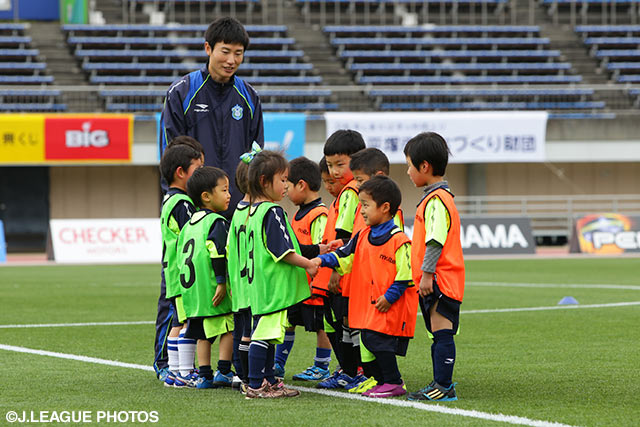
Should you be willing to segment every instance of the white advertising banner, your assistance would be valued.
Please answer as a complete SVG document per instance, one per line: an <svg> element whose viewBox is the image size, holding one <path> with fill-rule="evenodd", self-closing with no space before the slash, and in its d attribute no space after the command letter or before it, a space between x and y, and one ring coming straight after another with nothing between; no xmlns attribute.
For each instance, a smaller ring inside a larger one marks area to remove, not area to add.
<svg viewBox="0 0 640 427"><path fill-rule="evenodd" d="M159 218L149 219L78 219L50 220L50 227L54 258L55 262L66 263L160 263L162 254L162 243Z"/></svg>
<svg viewBox="0 0 640 427"><path fill-rule="evenodd" d="M327 137L339 129L354 129L362 134L367 146L379 148L387 155L391 163L406 163L403 151L407 141L419 133L430 131L442 135L448 143L451 153L449 163L541 162L545 161L545 139L548 114L543 111L528 111L524 112L388 112L372 113L330 112L325 114Z"/></svg>

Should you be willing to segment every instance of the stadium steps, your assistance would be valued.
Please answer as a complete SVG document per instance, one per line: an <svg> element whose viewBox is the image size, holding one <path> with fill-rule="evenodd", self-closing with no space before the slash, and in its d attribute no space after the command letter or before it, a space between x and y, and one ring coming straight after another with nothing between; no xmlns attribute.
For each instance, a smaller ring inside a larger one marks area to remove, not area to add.
<svg viewBox="0 0 640 427"><path fill-rule="evenodd" d="M41 22L36 26L32 27L29 34L32 38L34 47L38 48L41 54L46 60L48 70L54 78L54 83L59 86L88 86L88 83L84 75L78 66L75 59L69 50L58 22ZM101 106L93 96L75 96L72 98L63 100L67 105L69 112L93 112L102 110Z"/></svg>
<svg viewBox="0 0 640 427"><path fill-rule="evenodd" d="M307 26L299 8L285 8L284 18L288 26L288 35L296 40L297 47L305 52L306 60L314 65L314 70L322 76L324 84L331 86L350 86L354 85L351 75L347 72L342 63L337 57L327 38L318 25ZM365 111L370 111L374 110L372 101L363 95L355 98L353 92L334 92L330 102L336 102L342 110Z"/></svg>

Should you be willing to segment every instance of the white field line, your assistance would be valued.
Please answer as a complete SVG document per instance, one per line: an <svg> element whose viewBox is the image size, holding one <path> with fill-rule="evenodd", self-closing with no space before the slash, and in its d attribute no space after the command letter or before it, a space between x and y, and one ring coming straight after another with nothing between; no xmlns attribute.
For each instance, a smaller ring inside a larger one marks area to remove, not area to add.
<svg viewBox="0 0 640 427"><path fill-rule="evenodd" d="M521 425L541 427L571 427L565 424L531 419L523 417L488 413L472 410L467 410L455 408L451 408L439 405L388 399L379 399L375 400L361 396L355 396L344 393L301 387L291 387L304 391L329 396L341 398L401 407L407 407L425 411L434 412L450 415L454 415L507 423ZM22 347L0 344L0 350L3 350L58 358L125 368L137 369L147 371L154 371L153 367L143 365L127 363L84 356L39 350Z"/></svg>
<svg viewBox="0 0 640 427"><path fill-rule="evenodd" d="M635 290L640 291L640 286L638 285L599 284L564 284L542 283L519 283L497 282L479 282L471 281L464 284L474 287L474 286L491 287L505 287L528 288L555 288L578 289L606 289L629 290Z"/></svg>
<svg viewBox="0 0 640 427"><path fill-rule="evenodd" d="M615 307L623 307L640 305L640 301L635 301L631 302L625 302L601 304L581 305L565 305L551 306L529 307L494 309L468 310L461 311L461 314L502 313L511 312L543 311L548 310L583 309ZM155 321L132 321L130 322L99 322L77 323L41 324L18 324L0 325L0 329L29 328L69 327L98 326L118 326L155 324ZM419 311L418 316L423 315Z"/></svg>
<svg viewBox="0 0 640 427"><path fill-rule="evenodd" d="M18 324L0 325L0 329L25 328L39 328L62 327L72 327L95 326L117 326L138 325L155 324L155 321L132 321L128 322L97 322L79 323L37 324Z"/></svg>
<svg viewBox="0 0 640 427"><path fill-rule="evenodd" d="M617 307L635 306L640 305L640 301L635 301L633 302L607 303L608 304L574 305L561 305L553 306L531 307L514 308L494 309L485 309L461 311L461 314L475 314L494 313L517 312L537 311L554 310L589 309L594 308Z"/></svg>
<svg viewBox="0 0 640 427"><path fill-rule="evenodd" d="M15 346L0 344L0 350L10 351L58 358L79 361L89 363L99 364L118 367L136 369L154 372L154 368L151 366L120 362L111 360L97 358L85 356L61 353Z"/></svg>

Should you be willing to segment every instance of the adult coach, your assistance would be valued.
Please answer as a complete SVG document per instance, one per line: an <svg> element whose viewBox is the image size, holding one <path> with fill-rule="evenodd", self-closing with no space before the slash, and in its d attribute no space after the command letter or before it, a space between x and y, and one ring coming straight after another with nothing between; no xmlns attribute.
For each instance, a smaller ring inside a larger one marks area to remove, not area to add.
<svg viewBox="0 0 640 427"><path fill-rule="evenodd" d="M212 22L204 33L204 48L209 60L203 67L180 78L171 85L167 92L161 118L160 146L163 150L172 139L181 135L191 136L203 145L205 156L205 164L223 169L229 175L231 196L230 208L221 214L230 219L237 203L242 197L235 185L235 170L242 154L251 150L253 140L263 147L264 139L261 103L256 91L247 83L235 75L242 62L250 41L247 32L240 22L233 18L225 17ZM165 298L165 282L162 276L161 293L158 303L158 314L156 324L155 355L154 366L159 376L167 365L165 343L166 334L173 315L170 304Z"/></svg>

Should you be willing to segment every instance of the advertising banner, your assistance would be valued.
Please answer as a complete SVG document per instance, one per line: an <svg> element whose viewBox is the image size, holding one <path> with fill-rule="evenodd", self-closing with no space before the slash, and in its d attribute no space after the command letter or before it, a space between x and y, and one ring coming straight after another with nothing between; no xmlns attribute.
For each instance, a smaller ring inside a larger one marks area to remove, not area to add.
<svg viewBox="0 0 640 427"><path fill-rule="evenodd" d="M575 253L604 254L620 254L626 252L640 252L640 216L629 216L613 213L602 213L600 214L591 214L576 218L570 244L570 252Z"/></svg>
<svg viewBox="0 0 640 427"><path fill-rule="evenodd" d="M388 156L391 163L405 163L404 147L409 139L422 132L435 132L443 136L447 142L451 152L449 163L525 162L541 162L545 160L545 148L547 113L542 111L529 112L399 112L371 113L329 112L325 114L327 137L338 129L351 129L359 131L363 136L367 146L379 148Z"/></svg>
<svg viewBox="0 0 640 427"><path fill-rule="evenodd" d="M158 218L145 219L57 219L50 220L50 232L53 249L54 261L62 263L161 263L162 247L160 222Z"/></svg>
<svg viewBox="0 0 640 427"><path fill-rule="evenodd" d="M41 163L44 161L45 144L44 133L44 120L45 116L41 114L2 114L0 117L0 164L18 164Z"/></svg>
<svg viewBox="0 0 640 427"><path fill-rule="evenodd" d="M60 19L62 24L86 24L88 20L88 15L87 0L60 0Z"/></svg>
<svg viewBox="0 0 640 427"><path fill-rule="evenodd" d="M460 235L462 248L465 255L498 255L521 254L535 254L536 246L530 219L521 217L466 216L461 218L461 231ZM413 234L413 217L405 216L405 233L411 238Z"/></svg>
<svg viewBox="0 0 640 427"><path fill-rule="evenodd" d="M304 147L306 135L306 115L303 113L263 113L265 149L278 151L283 150L288 160L304 155Z"/></svg>
<svg viewBox="0 0 640 427"><path fill-rule="evenodd" d="M131 147L133 139L133 116L127 115L103 115L71 116L62 115L58 116L47 116L44 121L45 137L45 161L82 162L131 162Z"/></svg>
<svg viewBox="0 0 640 427"><path fill-rule="evenodd" d="M461 241L464 255L521 254L535 254L536 246L529 218L515 217L462 217L461 222Z"/></svg>
<svg viewBox="0 0 640 427"><path fill-rule="evenodd" d="M0 262L6 262L6 243L3 223L0 219Z"/></svg>

